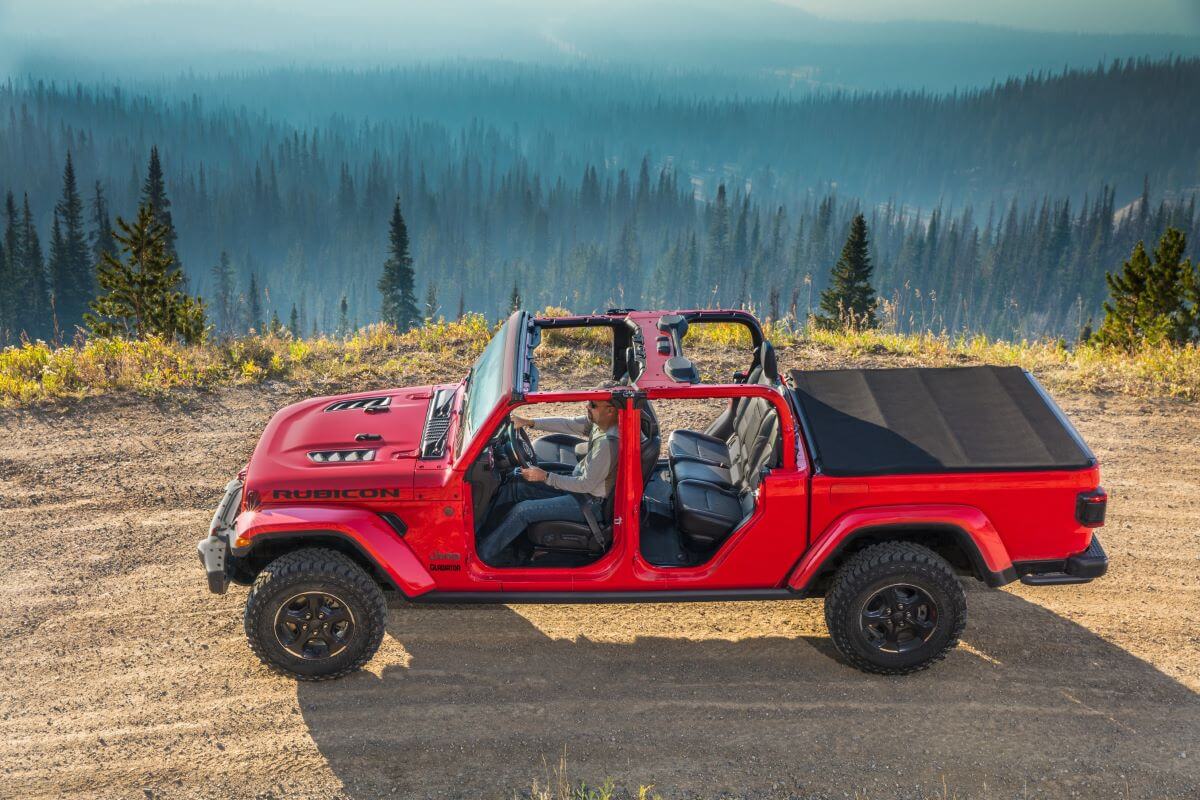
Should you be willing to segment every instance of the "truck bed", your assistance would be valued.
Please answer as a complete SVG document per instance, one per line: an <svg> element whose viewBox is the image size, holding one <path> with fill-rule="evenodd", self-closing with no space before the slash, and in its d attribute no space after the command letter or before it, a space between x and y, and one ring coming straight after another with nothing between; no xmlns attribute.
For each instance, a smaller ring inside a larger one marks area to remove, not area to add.
<svg viewBox="0 0 1200 800"><path fill-rule="evenodd" d="M1069 421L1032 375L1017 367L982 366L954 368L849 369L789 372L788 384L798 411L806 440L818 472L835 476L859 476L934 473L1073 470L1093 468L1097 461Z"/></svg>

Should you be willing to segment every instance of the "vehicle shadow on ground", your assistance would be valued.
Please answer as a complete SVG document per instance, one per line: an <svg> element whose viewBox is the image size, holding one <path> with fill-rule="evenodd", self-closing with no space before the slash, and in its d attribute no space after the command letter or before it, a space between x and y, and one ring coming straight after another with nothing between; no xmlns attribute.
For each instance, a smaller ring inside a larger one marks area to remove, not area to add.
<svg viewBox="0 0 1200 800"><path fill-rule="evenodd" d="M1007 592L970 591L971 614L965 644L928 672L899 679L866 675L843 664L822 634L820 601L726 604L519 607L406 605L391 611L381 667L330 683L298 685L300 707L313 739L350 796L510 797L546 776L565 751L569 774L592 784L611 777L635 794L639 783L652 784L665 796L733 794L737 796L942 796L946 787L960 797L1002 793L1043 797L1066 795L1135 797L1194 796L1200 783L1200 752L1188 752L1200 723L1200 696L1159 670L1076 624Z"/></svg>

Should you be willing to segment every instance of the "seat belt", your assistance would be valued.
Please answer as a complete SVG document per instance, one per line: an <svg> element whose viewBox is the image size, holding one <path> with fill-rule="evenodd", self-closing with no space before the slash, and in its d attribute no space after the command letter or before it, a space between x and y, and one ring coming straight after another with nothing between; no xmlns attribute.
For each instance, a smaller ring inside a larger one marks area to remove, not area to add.
<svg viewBox="0 0 1200 800"><path fill-rule="evenodd" d="M599 521L595 511L596 498L591 495L585 495L573 493L587 524L593 539L598 549L603 552L604 545Z"/></svg>

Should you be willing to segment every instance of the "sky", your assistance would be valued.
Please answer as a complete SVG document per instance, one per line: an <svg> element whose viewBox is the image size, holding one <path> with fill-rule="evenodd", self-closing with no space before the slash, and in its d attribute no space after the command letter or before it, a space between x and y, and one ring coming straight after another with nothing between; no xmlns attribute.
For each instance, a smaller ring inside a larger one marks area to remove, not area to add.
<svg viewBox="0 0 1200 800"><path fill-rule="evenodd" d="M823 17L872 21L933 20L982 23L1048 31L1099 33L1162 33L1200 35L1200 0L785 0L789 4Z"/></svg>
<svg viewBox="0 0 1200 800"><path fill-rule="evenodd" d="M292 17L293 23L303 19L336 23L336 19L363 14L386 16L413 14L417 20L429 12L467 21L481 12L487 16L499 9L514 9L549 16L569 14L573 8L622 5L622 0L469 0L343 0L339 2L312 2L308 0L216 0L204 3L195 0L0 0L0 22L9 34L23 32L52 36L57 29L71 35L86 28L88 21L118 15L150 13L158 19L196 20L198 8L208 8L210 20L230 19L232 10L282 13ZM1048 31L1102 33L1173 33L1200 36L1200 0L773 0L826 18L871 21L908 20L974 22ZM723 4L732 10L753 0L728 0ZM640 6L664 5L663 0L641 0Z"/></svg>
<svg viewBox="0 0 1200 800"><path fill-rule="evenodd" d="M1200 0L0 0L0 74L49 73L69 61L73 72L96 77L187 70L209 72L292 64L369 65L399 61L482 57L523 61L654 60L684 68L727 68L743 57L736 46L753 56L766 52L772 67L798 69L837 55L811 55L821 48L866 41L863 58L869 60L876 42L903 47L907 39L919 51L929 39L969 46L985 30L938 23L980 23L991 27L989 58L1003 59L1004 54L1041 36L1041 59L997 61L996 74L1080 63L1130 55L1200 52ZM1092 35L1091 51L1078 50L1083 37L1054 40L1026 31ZM1107 37L1124 34L1151 35L1162 41L1112 43ZM1009 31L1008 40L998 43L995 31Z"/></svg>

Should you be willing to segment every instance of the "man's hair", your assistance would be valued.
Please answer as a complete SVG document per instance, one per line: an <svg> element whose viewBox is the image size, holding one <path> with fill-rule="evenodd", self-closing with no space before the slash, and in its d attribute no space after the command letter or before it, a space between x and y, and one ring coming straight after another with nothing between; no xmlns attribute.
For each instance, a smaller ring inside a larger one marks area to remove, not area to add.
<svg viewBox="0 0 1200 800"><path fill-rule="evenodd" d="M610 391L622 386L622 384L616 381L606 380L595 386L594 386L592 390L597 391ZM603 401L613 404L611 397Z"/></svg>

